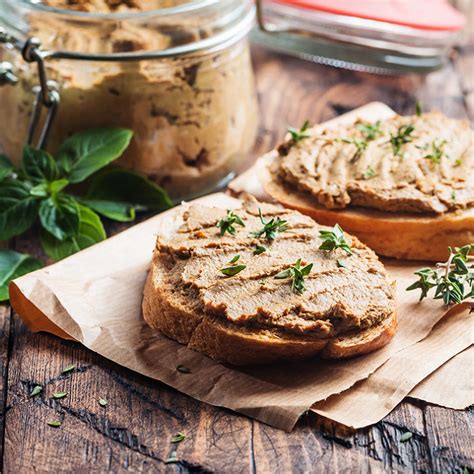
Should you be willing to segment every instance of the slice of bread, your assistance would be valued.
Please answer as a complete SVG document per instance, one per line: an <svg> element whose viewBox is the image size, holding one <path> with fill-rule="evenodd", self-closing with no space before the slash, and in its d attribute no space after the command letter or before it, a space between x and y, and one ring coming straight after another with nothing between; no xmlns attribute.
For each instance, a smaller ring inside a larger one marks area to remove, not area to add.
<svg viewBox="0 0 474 474"><path fill-rule="evenodd" d="M262 185L266 193L273 199L288 208L297 210L315 219L318 223L326 225L334 225L338 222L347 232L355 235L378 254L399 259L439 261L445 261L448 255L448 246L459 247L474 242L474 208L433 216L427 216L412 214L397 214L361 208L348 208L340 210L328 209L317 204L312 197L289 187L275 178L270 169L278 156L278 152L271 152L257 162L257 171Z"/></svg>
<svg viewBox="0 0 474 474"><path fill-rule="evenodd" d="M376 309L369 305L368 311L383 311L382 319L363 329L353 329L344 331L333 337L325 337L309 332L289 332L277 326L261 327L245 323L237 323L225 317L205 311L200 303L199 289L192 286L179 284L172 275L174 266L182 264L182 259L193 258L186 253L185 257L173 255L167 252L168 241L175 245L174 236L178 235L182 214L177 213L160 227L157 246L145 285L143 303L143 315L147 324L173 339L216 360L235 365L249 365L266 364L282 360L297 360L310 358L319 355L323 357L337 359L356 356L373 351L387 344L395 334L397 321L393 300L389 307ZM353 238L353 248L365 252L369 252L377 260L372 252ZM389 293L394 294L394 283L383 282ZM377 271L370 263L371 271ZM208 230L210 236L214 231ZM176 248L180 250L180 244Z"/></svg>
<svg viewBox="0 0 474 474"><path fill-rule="evenodd" d="M161 258L154 258L144 290L143 313L145 321L152 327L159 330L167 336L187 346L191 349L201 352L216 360L235 365L248 365L265 364L281 360L296 360L309 358L318 355L335 359L351 357L368 353L380 348L387 344L395 334L398 321L395 313L381 322L363 331L352 331L346 335L328 339L318 339L269 330L240 327L216 318L195 312L192 301L176 292L170 287L164 284L167 267Z"/></svg>

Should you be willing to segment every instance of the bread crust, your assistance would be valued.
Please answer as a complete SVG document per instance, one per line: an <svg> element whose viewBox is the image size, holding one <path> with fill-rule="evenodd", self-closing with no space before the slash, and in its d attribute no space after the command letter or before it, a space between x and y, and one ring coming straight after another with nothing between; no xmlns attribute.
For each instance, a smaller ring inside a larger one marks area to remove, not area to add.
<svg viewBox="0 0 474 474"><path fill-rule="evenodd" d="M348 334L328 339L319 339L304 335L298 336L293 334L262 329L244 327L203 314L197 314L186 309L170 291L164 291L160 281L163 270L159 257L155 256L146 281L142 308L145 321L153 328L160 330L163 334L218 361L235 365L251 365L266 364L282 360L300 360L320 355L327 358L336 359L351 357L371 352L387 344L394 336L397 325L397 320L395 312L381 322L363 331L352 331Z"/></svg>
<svg viewBox="0 0 474 474"><path fill-rule="evenodd" d="M411 214L393 214L369 209L357 208L338 210L331 210L318 205L312 198L279 182L272 176L269 167L277 157L277 152L272 152L262 158L258 168L258 172L261 183L266 193L272 198L287 208L294 209L315 219L321 225L334 225L338 222L345 231L354 235L380 255L399 259L416 260L445 261L448 255L448 247L459 247L474 242L474 208L435 216L423 216Z"/></svg>

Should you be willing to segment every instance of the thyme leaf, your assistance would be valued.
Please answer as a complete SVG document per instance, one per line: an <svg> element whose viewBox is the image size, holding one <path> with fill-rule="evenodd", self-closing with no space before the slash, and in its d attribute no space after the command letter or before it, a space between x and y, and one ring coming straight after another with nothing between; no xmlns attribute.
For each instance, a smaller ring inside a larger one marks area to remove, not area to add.
<svg viewBox="0 0 474 474"><path fill-rule="evenodd" d="M179 432L171 439L171 443L179 443L183 441L186 437L186 435L181 432Z"/></svg>
<svg viewBox="0 0 474 474"><path fill-rule="evenodd" d="M280 272L276 274L274 278L279 279L291 279L291 289L294 293L301 294L305 291L305 284L304 277L308 275L312 271L313 264L311 263L303 267L301 265L301 259L298 259L295 264L291 266L287 269Z"/></svg>
<svg viewBox="0 0 474 474"><path fill-rule="evenodd" d="M288 131L291 135L292 139L294 143L298 143L300 141L305 138L308 138L310 135L306 132L309 126L309 122L307 119L299 130L298 130L293 127L288 127Z"/></svg>
<svg viewBox="0 0 474 474"><path fill-rule="evenodd" d="M240 259L240 254L236 254L229 262L229 263L233 263L232 264L236 262Z"/></svg>
<svg viewBox="0 0 474 474"><path fill-rule="evenodd" d="M216 226L220 229L220 236L223 236L227 232L232 235L236 235L236 229L235 224L245 227L245 224L241 217L236 214L231 210L227 210L227 216L219 221Z"/></svg>
<svg viewBox="0 0 474 474"><path fill-rule="evenodd" d="M363 174L364 179L369 179L377 176L377 174L374 169L370 166L368 166L366 170Z"/></svg>
<svg viewBox="0 0 474 474"><path fill-rule="evenodd" d="M362 132L366 140L367 141L371 141L375 139L383 133L380 127L381 122L379 120L374 123L370 124L357 124L356 127L358 130Z"/></svg>
<svg viewBox="0 0 474 474"><path fill-rule="evenodd" d="M416 101L415 106L415 110L416 116L420 117L422 114L423 113L422 109L422 105L421 101L417 100Z"/></svg>
<svg viewBox="0 0 474 474"><path fill-rule="evenodd" d="M353 144L356 148L355 154L351 157L350 161L353 162L357 160L362 154L366 149L368 145L368 141L363 139L351 138L352 139L343 138L339 140L344 143Z"/></svg>
<svg viewBox="0 0 474 474"><path fill-rule="evenodd" d="M444 154L444 148L447 142L446 140L442 140L440 143L436 143L436 140L433 140L431 144L431 152L423 157L433 162L434 163L439 164Z"/></svg>
<svg viewBox="0 0 474 474"><path fill-rule="evenodd" d="M32 390L29 396L32 397L34 397L38 395L42 392L43 388L42 386L38 385L36 385Z"/></svg>
<svg viewBox="0 0 474 474"><path fill-rule="evenodd" d="M264 235L267 239L272 241L276 239L278 233L285 232L288 228L286 225L287 221L282 219L279 217L273 218L266 222L262 215L261 209L259 207L259 214L260 220L263 225L261 229L250 233L251 236L258 238Z"/></svg>
<svg viewBox="0 0 474 474"><path fill-rule="evenodd" d="M55 428L60 427L62 423L60 421L56 420L51 420L53 421L48 421L47 424L48 425Z"/></svg>
<svg viewBox="0 0 474 474"><path fill-rule="evenodd" d="M392 148L394 156L400 156L401 148L404 144L411 142L414 138L410 135L414 132L414 126L411 124L404 124L406 125L401 125L398 129L396 134L390 133L390 141Z"/></svg>
<svg viewBox="0 0 474 474"><path fill-rule="evenodd" d="M408 431L408 432L403 433L400 437L400 442L404 443L411 439L413 437L413 433Z"/></svg>
<svg viewBox="0 0 474 474"><path fill-rule="evenodd" d="M219 269L220 272L226 276L230 277L236 275L242 271L246 268L246 265L240 264L242 265L233 265Z"/></svg>
<svg viewBox="0 0 474 474"><path fill-rule="evenodd" d="M319 231L319 238L323 241L319 248L321 250L332 251L338 248L340 248L345 251L348 255L352 255L353 253L350 246L345 239L343 230L337 223L332 230L323 230Z"/></svg>
<svg viewBox="0 0 474 474"><path fill-rule="evenodd" d="M187 367L183 365L178 365L176 368L176 370L182 373L187 374L191 373L191 370Z"/></svg>
<svg viewBox="0 0 474 474"><path fill-rule="evenodd" d="M75 370L76 368L76 364L70 364L70 365L66 367L62 370L61 374L67 374Z"/></svg>
<svg viewBox="0 0 474 474"><path fill-rule="evenodd" d="M442 299L445 305L454 304L458 304L465 300L474 298L474 265L473 261L474 257L471 253L474 249L474 244L470 244L462 247L453 249L449 246L449 259L444 263L438 263L435 269L427 267L419 270L415 272L419 279L405 289L408 291L417 290L421 290L420 301L427 297L431 289L435 287L434 299Z"/></svg>
<svg viewBox="0 0 474 474"><path fill-rule="evenodd" d="M267 251L267 248L261 245L256 245L256 246L253 252L254 255L259 255Z"/></svg>
<svg viewBox="0 0 474 474"><path fill-rule="evenodd" d="M67 396L67 392L56 392L52 394L52 398L57 399L61 399L66 397Z"/></svg>

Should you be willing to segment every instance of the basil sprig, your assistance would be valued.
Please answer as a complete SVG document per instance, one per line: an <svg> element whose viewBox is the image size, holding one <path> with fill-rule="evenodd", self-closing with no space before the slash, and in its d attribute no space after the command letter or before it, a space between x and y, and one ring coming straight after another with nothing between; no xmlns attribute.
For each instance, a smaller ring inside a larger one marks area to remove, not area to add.
<svg viewBox="0 0 474 474"><path fill-rule="evenodd" d="M164 190L138 173L118 168L104 168L122 155L132 139L133 131L122 128L99 128L79 132L71 136L61 145L55 158L45 150L38 150L28 145L24 147L21 164L17 169L5 155L0 155L0 241L10 239L25 232L38 222L40 226L40 239L44 252L53 259L59 260L106 238L106 234L99 214L110 219L123 222L134 220L136 211L162 211L172 206L172 202ZM10 274L18 276L13 257L0 256L0 283L4 292L3 285L10 280ZM84 196L68 193L68 185L85 182L87 184ZM26 268L28 256L20 268ZM12 265L3 264L9 257Z"/></svg>

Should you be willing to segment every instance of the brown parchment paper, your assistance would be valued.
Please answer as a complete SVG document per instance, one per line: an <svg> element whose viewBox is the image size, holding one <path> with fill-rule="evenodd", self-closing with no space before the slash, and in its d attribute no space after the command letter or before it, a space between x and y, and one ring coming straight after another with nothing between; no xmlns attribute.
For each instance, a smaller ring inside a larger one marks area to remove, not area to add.
<svg viewBox="0 0 474 474"><path fill-rule="evenodd" d="M44 330L75 339L90 349L119 364L165 383L195 398L214 405L226 407L285 430L291 430L300 415L317 402L348 389L371 374L397 354L427 337L446 311L438 302L427 300L418 305L416 293L408 293L403 290L412 279L413 265L388 263L388 269L398 282L399 331L392 342L380 351L350 360L342 361L326 361L316 360L242 369L224 366L153 331L142 320L141 311L142 292L157 233L176 212L183 212L185 204L135 226L126 231L55 264L15 280L10 287L11 304L33 331ZM202 203L227 208L235 207L239 202L221 192L201 199ZM442 346L436 362L430 365L432 371L453 356L454 346ZM376 386L377 397L382 400L389 395L396 400L384 382ZM189 367L192 373L184 374L175 369L179 363ZM465 317L460 332L470 331L469 319ZM372 421L372 407L365 406L365 414ZM348 417L342 423L354 426L352 419ZM416 382L421 382L429 373L422 373ZM415 357L422 361L422 349ZM401 393L398 402L406 395ZM463 314L469 311L463 308Z"/></svg>
<svg viewBox="0 0 474 474"><path fill-rule="evenodd" d="M412 273L420 265L391 261L385 262L390 273L397 280L399 329L393 341L380 351L347 361L309 361L243 369L224 366L171 340L148 328L141 318L142 291L157 232L176 213L184 210L180 207L157 216L105 241L53 265L15 280L10 287L12 305L32 330L51 332L61 337L77 340L92 350L117 363L167 384L195 398L217 406L226 407L282 429L291 430L300 415L311 407L316 411L349 426L360 427L378 421L408 394L446 406L462 406L473 397L456 395L448 384L439 384L439 378L430 374L438 368L454 377L454 371L468 375L468 368L472 366L472 352L464 351L472 342L472 325L467 306L460 307L455 313L445 318L446 309L437 301L426 300L418 305L416 293L406 293L405 288L413 279ZM244 190L264 199L257 177L257 169L265 160L258 160L256 167L235 180L230 188L236 193ZM374 103L340 117L330 123L353 120L355 115L375 120L395 113L383 104ZM234 207L238 202L225 194L219 193L199 199L206 204L226 208ZM192 369L190 374L183 374L175 369L180 363ZM352 401L358 409L350 409Z"/></svg>

